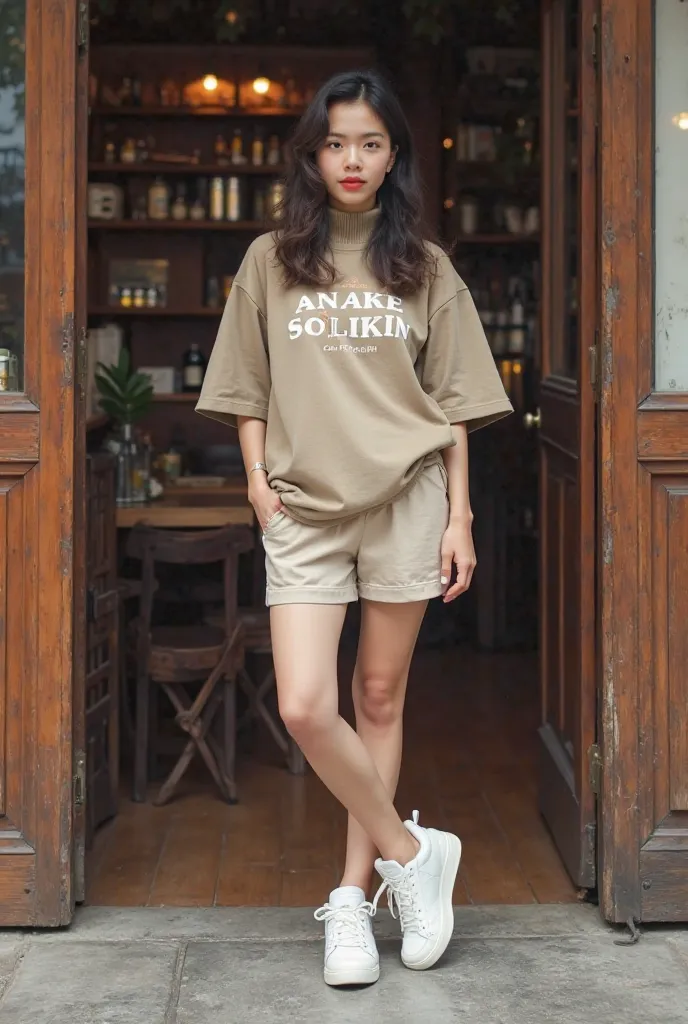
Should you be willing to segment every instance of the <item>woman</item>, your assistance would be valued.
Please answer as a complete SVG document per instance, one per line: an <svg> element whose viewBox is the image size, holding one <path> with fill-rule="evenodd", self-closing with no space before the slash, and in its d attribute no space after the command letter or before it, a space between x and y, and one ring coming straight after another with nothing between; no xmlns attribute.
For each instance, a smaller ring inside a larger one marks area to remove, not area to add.
<svg viewBox="0 0 688 1024"><path fill-rule="evenodd" d="M375 71L337 74L320 89L296 128L278 230L254 240L235 278L196 409L238 427L252 505L263 530L273 649L281 717L316 773L349 813L346 862L341 883L315 917L326 922L325 981L331 985L372 983L380 976L371 919L383 890L398 910L403 936L401 955L406 966L420 971L433 965L446 949L453 929L452 892L462 850L457 836L401 820L392 804L401 762L403 706L410 662L428 599L442 595L447 603L468 589L475 564L468 484L467 430L493 421L511 410L471 299L447 256L420 234L421 196L410 130L395 95ZM356 732L338 714L337 652L348 601L362 600L360 641L353 681ZM373 904L366 900L374 867L383 881Z"/></svg>

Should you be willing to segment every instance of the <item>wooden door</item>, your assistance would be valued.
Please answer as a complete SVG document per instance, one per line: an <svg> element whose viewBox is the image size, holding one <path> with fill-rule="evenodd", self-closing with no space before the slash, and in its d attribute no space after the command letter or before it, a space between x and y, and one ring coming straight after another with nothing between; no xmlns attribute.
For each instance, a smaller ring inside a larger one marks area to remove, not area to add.
<svg viewBox="0 0 688 1024"><path fill-rule="evenodd" d="M574 884L592 888L596 879L596 811L589 762L595 751L595 431L594 353L596 314L596 176L595 155L596 79L593 53L595 0L543 0L543 227L542 272L543 303L539 399L540 411L541 651L540 806Z"/></svg>
<svg viewBox="0 0 688 1024"><path fill-rule="evenodd" d="M601 347L603 371L600 396L601 658L602 833L600 895L603 912L610 921L688 921L688 380L685 373L662 373L661 360L674 343L680 364L686 353L688 270L682 226L687 218L685 179L687 145L686 54L688 47L688 5L678 0L602 0L600 55L601 93L600 146L601 184ZM673 61L675 89L667 106L662 68ZM667 276L680 296L674 307L667 306L663 290ZM666 163L674 150L674 165Z"/></svg>
<svg viewBox="0 0 688 1024"><path fill-rule="evenodd" d="M11 86L2 90L2 121L12 120L12 132L0 137L0 145L16 148L12 178L4 153L1 174L3 244L0 248L0 295L2 347L8 343L19 357L17 390L0 393L0 762L0 925L61 925L72 918L72 795L74 772L72 745L74 439L76 355L75 284L75 82L77 63L76 0L28 0L6 6L7 18L3 17L3 55L12 55L5 67Z"/></svg>

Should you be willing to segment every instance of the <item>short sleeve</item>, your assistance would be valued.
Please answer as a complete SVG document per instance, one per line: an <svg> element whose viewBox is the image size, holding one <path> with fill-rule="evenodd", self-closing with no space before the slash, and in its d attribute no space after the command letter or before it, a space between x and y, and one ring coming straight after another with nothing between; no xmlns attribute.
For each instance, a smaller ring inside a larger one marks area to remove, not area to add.
<svg viewBox="0 0 688 1024"><path fill-rule="evenodd" d="M513 410L504 388L475 306L468 290L452 269L451 294L430 314L427 340L418 358L417 371L423 390L436 401L450 423L466 423L469 430L477 429L505 416Z"/></svg>
<svg viewBox="0 0 688 1024"><path fill-rule="evenodd" d="M267 341L267 323L264 313L243 286L234 282L227 301L216 340L210 357L196 411L204 415L236 427L236 416L252 417L267 420L271 385Z"/></svg>

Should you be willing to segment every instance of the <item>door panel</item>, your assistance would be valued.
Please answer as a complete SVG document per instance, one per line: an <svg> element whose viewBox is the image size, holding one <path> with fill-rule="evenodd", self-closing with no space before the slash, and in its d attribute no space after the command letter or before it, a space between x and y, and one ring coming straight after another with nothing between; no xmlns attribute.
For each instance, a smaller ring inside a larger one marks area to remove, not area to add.
<svg viewBox="0 0 688 1024"><path fill-rule="evenodd" d="M594 0L545 0L543 7L543 297L540 397L541 577L541 650L540 807L574 883L582 888L595 885L595 800L588 767L588 752L595 742L595 515L594 482L595 448L595 394L587 372L590 362L587 351L595 345L595 229L596 225L595 158L596 81L592 53Z"/></svg>
<svg viewBox="0 0 688 1024"><path fill-rule="evenodd" d="M682 246L675 226L683 215L673 202L664 221L661 206L655 207L655 143L659 159L665 159L664 131L684 137L669 117L665 124L655 120L654 45L664 61L673 53L678 76L677 113L685 108L685 48L688 37L688 8L678 0L655 5L646 0L602 0L600 68L603 100L600 124L601 214L605 229L601 237L601 352L603 368L600 397L600 518L602 555L600 562L602 691L601 732L603 763L600 901L605 916L612 921L688 921L688 755L686 733L688 685L688 391L664 393L653 390L653 346L665 340L666 323L656 335L662 312L658 301L655 321L654 284L660 280L652 256L654 246L659 257L666 237ZM671 267L672 279L685 295L685 269L677 262ZM662 198L667 200L667 178L662 179ZM654 13L669 21L654 25ZM684 174L685 164L678 163L675 173ZM685 310L675 309L678 324Z"/></svg>
<svg viewBox="0 0 688 1024"><path fill-rule="evenodd" d="M0 713L2 801L0 824L0 925L59 925L69 921L73 910L70 874L71 848L72 745L71 741L73 485L74 439L74 223L76 0L65 0L58 4L27 0L25 42L25 102L18 110L10 144L25 146L25 181L17 180L3 197L15 217L25 190L24 235L10 233L10 257L4 252L0 289L8 297L1 326L20 356L18 391L0 394ZM7 30L17 37L21 53L22 27L12 23ZM23 294L16 289L18 275L22 274Z"/></svg>

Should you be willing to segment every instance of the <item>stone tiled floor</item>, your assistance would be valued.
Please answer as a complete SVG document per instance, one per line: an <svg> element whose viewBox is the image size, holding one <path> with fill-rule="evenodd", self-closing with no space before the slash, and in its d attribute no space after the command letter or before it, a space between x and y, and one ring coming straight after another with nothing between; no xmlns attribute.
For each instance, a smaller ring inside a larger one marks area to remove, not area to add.
<svg viewBox="0 0 688 1024"><path fill-rule="evenodd" d="M364 1024L381 1020L402 1024L602 1024L688 1024L688 929L646 929L635 947L615 945L615 933L602 923L595 908L581 905L533 907L458 907L454 942L435 969L422 973L405 970L400 963L397 925L385 912L376 922L383 971L379 983L367 989L332 990L323 985L319 926L301 909L122 910L103 908L81 910L72 929L57 933L4 933L0 938L0 1024L292 1024Z"/></svg>

